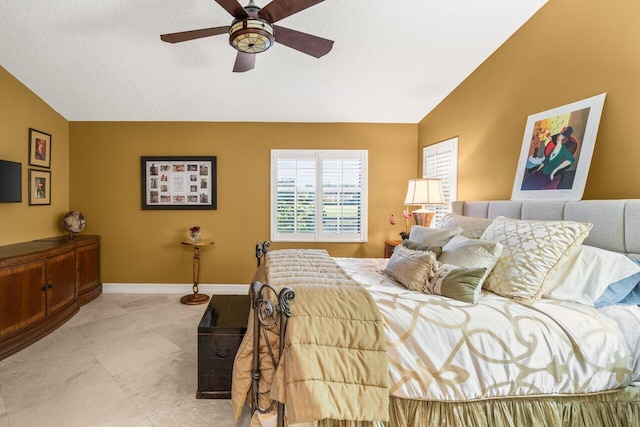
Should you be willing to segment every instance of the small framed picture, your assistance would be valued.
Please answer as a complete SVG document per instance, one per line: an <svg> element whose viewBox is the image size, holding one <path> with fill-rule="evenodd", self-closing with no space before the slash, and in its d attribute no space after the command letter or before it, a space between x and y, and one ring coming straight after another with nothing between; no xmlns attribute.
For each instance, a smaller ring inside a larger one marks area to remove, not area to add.
<svg viewBox="0 0 640 427"><path fill-rule="evenodd" d="M29 130L29 164L35 166L46 168L50 168L51 164L51 135L31 128Z"/></svg>
<svg viewBox="0 0 640 427"><path fill-rule="evenodd" d="M29 169L29 205L51 205L51 172L33 169Z"/></svg>

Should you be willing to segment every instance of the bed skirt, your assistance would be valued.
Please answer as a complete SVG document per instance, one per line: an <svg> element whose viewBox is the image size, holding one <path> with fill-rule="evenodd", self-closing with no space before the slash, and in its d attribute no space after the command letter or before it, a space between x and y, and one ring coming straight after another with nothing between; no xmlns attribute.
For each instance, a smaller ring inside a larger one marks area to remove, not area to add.
<svg viewBox="0 0 640 427"><path fill-rule="evenodd" d="M584 396L512 398L506 399L494 399L466 402L441 402L403 399L391 397L389 410L390 423L355 422L326 420L318 422L318 427L425 427L458 426L491 427L538 426L555 427L640 427L640 387L628 387L623 390Z"/></svg>

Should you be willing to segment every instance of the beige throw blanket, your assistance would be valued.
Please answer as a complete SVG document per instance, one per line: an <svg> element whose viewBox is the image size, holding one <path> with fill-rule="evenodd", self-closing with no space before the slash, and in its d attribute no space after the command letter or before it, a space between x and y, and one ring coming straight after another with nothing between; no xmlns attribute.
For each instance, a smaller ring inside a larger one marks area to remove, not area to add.
<svg viewBox="0 0 640 427"><path fill-rule="evenodd" d="M359 285L323 250L282 250L269 252L266 257L266 281L275 288L289 286L295 290L295 299L290 305L292 316L288 321L282 361L271 385L271 396L285 402L288 422L295 423L325 419L367 421L388 421L389 392L388 387L388 363L383 321L380 313L369 293ZM249 328L236 358L234 369L233 397L234 414L237 419L249 391L253 329Z"/></svg>

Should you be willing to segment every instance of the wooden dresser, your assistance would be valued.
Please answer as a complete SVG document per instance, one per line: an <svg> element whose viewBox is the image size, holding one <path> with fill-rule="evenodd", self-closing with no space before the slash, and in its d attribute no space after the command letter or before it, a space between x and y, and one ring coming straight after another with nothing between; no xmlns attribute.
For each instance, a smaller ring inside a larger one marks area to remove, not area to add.
<svg viewBox="0 0 640 427"><path fill-rule="evenodd" d="M4 246L0 246L0 360L24 348L53 331L76 313L80 305L90 301L101 293L101 285L99 275L99 236L84 236L71 239L67 236L59 237ZM79 289L83 289L81 295L83 299L79 298Z"/></svg>
<svg viewBox="0 0 640 427"><path fill-rule="evenodd" d="M249 318L250 300L249 295L213 295L198 327L198 383L197 398L231 399L232 370L235 356L246 331L247 323Z"/></svg>

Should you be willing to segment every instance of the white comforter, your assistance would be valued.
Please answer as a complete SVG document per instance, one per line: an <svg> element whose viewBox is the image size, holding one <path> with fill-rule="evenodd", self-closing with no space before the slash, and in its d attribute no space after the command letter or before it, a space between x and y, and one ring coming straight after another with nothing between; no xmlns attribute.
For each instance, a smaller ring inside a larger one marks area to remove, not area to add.
<svg viewBox="0 0 640 427"><path fill-rule="evenodd" d="M538 394L581 394L625 387L631 383L632 375L629 366L629 350L620 331L611 320L602 318L594 308L574 303L545 300L527 305L486 292L475 306L443 297L412 292L381 274L387 259L334 258L346 271L369 290L385 318L389 357L390 393L396 397L445 401L455 401Z"/></svg>
<svg viewBox="0 0 640 427"><path fill-rule="evenodd" d="M633 378L632 385L636 386L640 386L640 307L636 306L610 306L597 309L599 313L615 321L624 336L630 351L630 367L633 372Z"/></svg>

